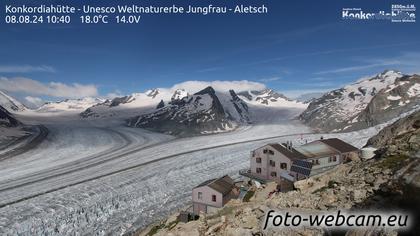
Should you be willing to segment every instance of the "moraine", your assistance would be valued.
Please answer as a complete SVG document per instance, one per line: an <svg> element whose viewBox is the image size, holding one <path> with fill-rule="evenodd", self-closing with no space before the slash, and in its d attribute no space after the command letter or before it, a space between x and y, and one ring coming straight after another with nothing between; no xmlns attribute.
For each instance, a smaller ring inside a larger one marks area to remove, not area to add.
<svg viewBox="0 0 420 236"><path fill-rule="evenodd" d="M220 7L211 5L205 6L192 6L190 4L186 12L186 13L191 14L201 14L205 15L210 14L223 14L227 13L227 7Z"/></svg>

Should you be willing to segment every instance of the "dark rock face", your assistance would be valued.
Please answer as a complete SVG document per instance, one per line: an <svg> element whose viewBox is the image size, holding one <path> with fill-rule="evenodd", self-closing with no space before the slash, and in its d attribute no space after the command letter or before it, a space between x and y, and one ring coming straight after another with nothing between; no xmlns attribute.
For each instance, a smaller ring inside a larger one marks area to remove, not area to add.
<svg viewBox="0 0 420 236"><path fill-rule="evenodd" d="M157 106L156 109L159 109L164 107L165 105L164 101L162 99Z"/></svg>
<svg viewBox="0 0 420 236"><path fill-rule="evenodd" d="M119 106L117 105L128 103L132 98L132 96L126 96L122 97L118 97L111 100L109 106L112 107Z"/></svg>
<svg viewBox="0 0 420 236"><path fill-rule="evenodd" d="M232 103L237 114L239 114L239 121L242 122L248 123L250 122L249 113L249 108L247 104L241 99L238 96L234 90L229 90L229 93L231 97L231 103ZM232 116L230 113L229 116Z"/></svg>
<svg viewBox="0 0 420 236"><path fill-rule="evenodd" d="M398 72L392 71L386 71L372 78L359 81L346 87L335 90L325 94L321 97L311 102L306 110L300 115L300 119L310 126L317 130L338 132L362 129L386 122L397 117L403 113L409 112L417 107L420 102L419 89L420 77L417 75L404 75Z"/></svg>
<svg viewBox="0 0 420 236"><path fill-rule="evenodd" d="M401 119L397 121L391 125L384 128L376 135L369 139L366 145L384 149L389 152L394 152L393 154L398 151L406 155L410 155L414 154L420 150L420 110L412 114Z"/></svg>
<svg viewBox="0 0 420 236"><path fill-rule="evenodd" d="M15 127L21 124L18 120L14 118L12 114L7 111L6 109L1 106L0 107L0 127Z"/></svg>
<svg viewBox="0 0 420 236"><path fill-rule="evenodd" d="M420 155L420 110L412 114L401 119L386 127L368 141L366 146L372 146L377 147L375 165L384 169L390 169L392 174L392 178L381 186L375 197L360 204L375 209L398 209L406 212L410 212L412 216L418 219L420 211ZM420 224L414 224L409 231L403 235L417 235L420 229Z"/></svg>
<svg viewBox="0 0 420 236"><path fill-rule="evenodd" d="M175 135L182 136L194 135L228 130L234 128L234 124L226 115L224 109L212 87L208 87L193 95L185 97L181 100L172 105L172 103L155 112L130 119L127 124L130 126L144 128L159 132Z"/></svg>
<svg viewBox="0 0 420 236"><path fill-rule="evenodd" d="M147 93L147 96L154 98L159 94L159 90L158 89L154 89L150 91Z"/></svg>

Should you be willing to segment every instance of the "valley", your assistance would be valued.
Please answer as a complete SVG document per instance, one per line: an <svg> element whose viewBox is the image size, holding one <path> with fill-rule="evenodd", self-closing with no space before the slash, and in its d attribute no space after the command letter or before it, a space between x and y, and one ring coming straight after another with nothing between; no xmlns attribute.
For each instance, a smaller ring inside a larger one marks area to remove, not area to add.
<svg viewBox="0 0 420 236"><path fill-rule="evenodd" d="M28 109L8 95L1 96L1 106L7 108L3 113L4 118L1 128L9 132L16 129L32 129L31 133L15 134L3 140L15 140L13 145L0 151L0 234L39 234L60 235L83 231L87 234L121 234L133 232L169 215L188 205L191 199L191 189L203 181L228 174L238 180L238 171L248 167L250 151L267 143L292 141L296 146L324 137L339 138L359 148L363 147L369 139L384 127L418 109L415 103L401 113L375 125L334 133L318 129L319 118L299 120L299 114L319 114L318 108L328 103L328 112L332 112L335 104L330 101L324 102L326 95L314 100L309 104L292 100L270 89L255 91L216 90L211 87L206 87L198 91L190 91L182 89L155 89L111 99L96 98L70 99L58 102L49 102L37 109ZM358 95L357 99L348 98L362 110L375 98ZM404 88L410 91L408 99L415 101L418 97L417 86L402 81ZM378 81L379 93L392 89ZM386 107L390 103L379 103Z"/></svg>

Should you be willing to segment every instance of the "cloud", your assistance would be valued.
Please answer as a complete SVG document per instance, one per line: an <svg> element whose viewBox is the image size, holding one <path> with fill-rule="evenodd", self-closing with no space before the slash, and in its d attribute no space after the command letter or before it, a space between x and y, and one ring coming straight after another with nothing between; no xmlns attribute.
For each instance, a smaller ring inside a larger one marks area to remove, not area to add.
<svg viewBox="0 0 420 236"><path fill-rule="evenodd" d="M121 97L124 96L120 90L116 90L114 91L109 93L104 96L105 99L112 99L117 97Z"/></svg>
<svg viewBox="0 0 420 236"><path fill-rule="evenodd" d="M388 66L400 64L400 62L396 61L387 61L389 62L375 63L364 65L354 66L339 68L337 69L327 70L314 73L318 75L326 74L337 73L350 72L363 70L367 69L380 67L384 66Z"/></svg>
<svg viewBox="0 0 420 236"><path fill-rule="evenodd" d="M237 92L252 90L261 90L267 87L262 83L245 80L240 81L188 81L177 84L170 88L172 90L180 89L184 89L192 93L198 92L208 86L213 87L216 91L226 92L230 90L228 89L233 89Z"/></svg>
<svg viewBox="0 0 420 236"><path fill-rule="evenodd" d="M56 71L53 67L44 65L39 66L23 65L0 65L0 73L25 73L38 72L42 72L55 73Z"/></svg>
<svg viewBox="0 0 420 236"><path fill-rule="evenodd" d="M221 70L225 68L223 67L211 67L207 68L201 69L197 71L198 73L211 72Z"/></svg>
<svg viewBox="0 0 420 236"><path fill-rule="evenodd" d="M25 99L27 103L30 103L28 104L24 104L27 105L31 105L33 107L38 107L42 106L45 102L44 100L38 97L26 96Z"/></svg>
<svg viewBox="0 0 420 236"><path fill-rule="evenodd" d="M246 66L263 64L272 62L285 60L303 57L307 57L324 55L337 54L349 52L360 51L379 49L383 49L395 47L411 45L416 45L420 43L418 42L402 42L404 43L389 44L385 44L373 46L365 47L346 48L342 48L326 50L312 52L302 53L271 58L265 60L257 61L245 64Z"/></svg>
<svg viewBox="0 0 420 236"><path fill-rule="evenodd" d="M68 98L78 98L98 95L98 91L96 86L91 84L85 85L77 83L70 84L66 84L58 82L54 82L44 83L34 80L27 78L22 77L10 78L4 77L0 77L0 90L3 90L11 92L24 93L28 95L47 96L53 97Z"/></svg>
<svg viewBox="0 0 420 236"><path fill-rule="evenodd" d="M390 67L398 67L398 70L404 70L404 72L409 74L414 73L420 71L420 52L404 52L397 56L390 57L376 58L358 58L359 62L364 63L363 65L352 66L339 68L317 72L314 74L320 75L327 74L342 73L349 72L360 71L373 68L384 67L388 67L388 69L395 69Z"/></svg>
<svg viewBox="0 0 420 236"><path fill-rule="evenodd" d="M280 77L269 77L271 78L267 78L259 79L259 81L264 82L270 82L277 81L281 79Z"/></svg>

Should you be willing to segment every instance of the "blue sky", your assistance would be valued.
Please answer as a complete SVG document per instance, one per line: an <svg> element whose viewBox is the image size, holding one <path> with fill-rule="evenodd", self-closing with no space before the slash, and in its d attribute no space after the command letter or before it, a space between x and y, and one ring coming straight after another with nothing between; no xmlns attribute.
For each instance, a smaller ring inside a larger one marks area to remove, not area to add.
<svg viewBox="0 0 420 236"><path fill-rule="evenodd" d="M364 76L378 73L386 69L396 69L406 73L420 72L420 28L418 23L392 23L388 21L347 21L341 19L341 8L346 7L360 7L367 11L389 10L393 1L319 1L315 4L312 0L288 1L248 1L234 1L239 4L265 5L270 9L267 15L144 15L138 25L83 25L76 23L65 26L31 25L6 25L3 20L0 24L1 35L0 40L0 88L7 89L18 96L29 96L51 99L89 95L126 94L156 87L170 87L175 84L191 80L209 81L220 80L224 81L243 80L258 82L291 96L312 91L324 91L339 87ZM195 5L222 4L227 1L165 1L155 0L151 1L107 1L108 6L118 3L160 4ZM22 88L13 90L12 86L22 87L27 83L31 86L32 81L35 88ZM7 1L1 4L15 2L30 5L31 1ZM36 1L48 4L65 2L61 1ZM415 3L411 1L400 0L399 4ZM78 6L82 1L77 1L69 1ZM83 1L85 4L103 1ZM3 8L0 16L4 20Z"/></svg>

